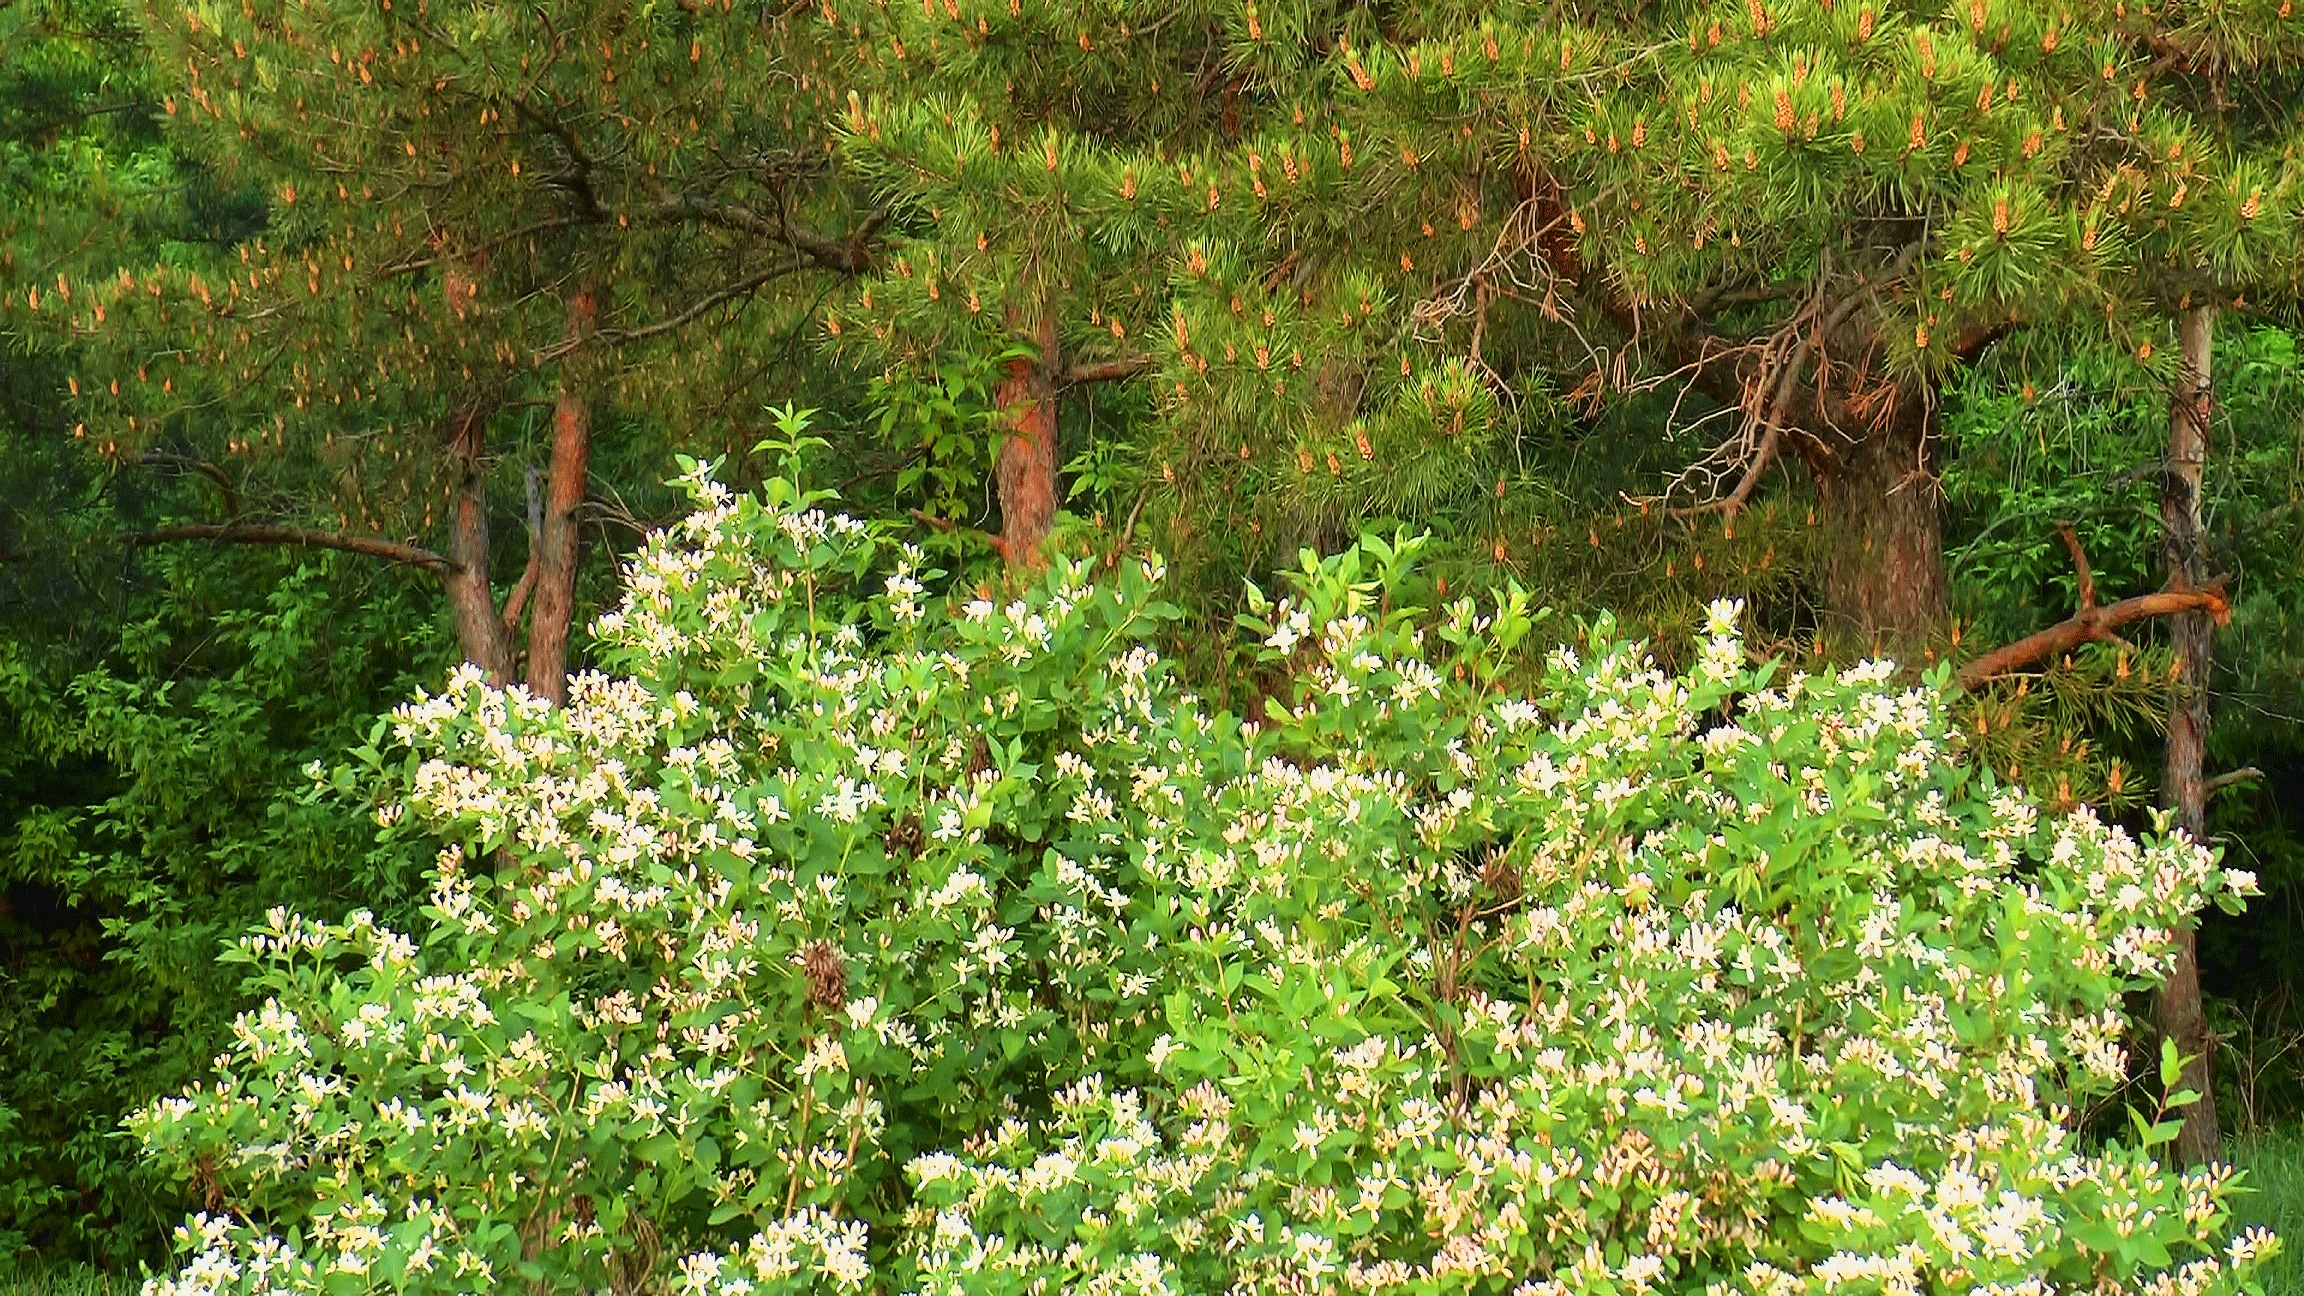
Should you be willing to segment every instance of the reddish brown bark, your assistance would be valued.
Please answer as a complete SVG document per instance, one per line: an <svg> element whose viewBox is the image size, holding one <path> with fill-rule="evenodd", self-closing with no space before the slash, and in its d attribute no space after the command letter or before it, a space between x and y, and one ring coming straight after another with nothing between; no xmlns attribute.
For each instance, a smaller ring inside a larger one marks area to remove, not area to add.
<svg viewBox="0 0 2304 1296"><path fill-rule="evenodd" d="M2067 525L2060 534L2073 558L2078 576L2078 610L2070 618L1974 659L1958 673L1957 682L1961 688L1971 688L1996 677L2027 668L2088 643L2115 640L2117 629L2136 620L2200 612L2220 623L2229 613L2229 601L2220 581L2198 589L2173 589L2121 600L2107 607L2098 605L2091 568L2073 530Z"/></svg>
<svg viewBox="0 0 2304 1296"><path fill-rule="evenodd" d="M497 613L489 575L489 546L484 483L486 408L475 407L460 411L451 430L451 450L455 476L449 522L449 567L440 573L465 659L481 668L490 683L500 687L509 684L514 669L511 638Z"/></svg>
<svg viewBox="0 0 2304 1296"><path fill-rule="evenodd" d="M1826 613L1869 650L1900 654L1916 653L1948 615L1939 505L1932 467L1933 411L1918 393L1905 393L1903 403L1884 425L1865 429L1817 474L1819 524L1826 529L1828 552L1820 584Z"/></svg>
<svg viewBox="0 0 2304 1296"><path fill-rule="evenodd" d="M527 681L531 692L559 706L566 700L567 648L574 612L574 591L580 548L579 508L587 491L592 428L590 410L576 374L564 373L555 407L547 493L537 534L527 650ZM570 336L579 337L591 327L594 305L588 290L574 299L569 308Z"/></svg>
<svg viewBox="0 0 2304 1296"><path fill-rule="evenodd" d="M2211 357L2214 309L2196 306L2178 317L2183 370L2172 402L2168 455L2160 478L2164 566L2171 587L2196 590L2207 584L2201 491L2212 391ZM2196 841L2206 842L2204 748L2210 721L2210 674L2215 618L2202 610L2178 614L2170 625L2183 689L2168 718L2162 797L2174 823ZM2201 1097L2186 1108L2173 1150L2180 1163L2196 1166L2219 1158L2222 1148L2212 1089L2212 1046L2201 999L2196 930L2179 929L2176 961L2155 1005L2156 1025L2185 1058L2181 1084Z"/></svg>
<svg viewBox="0 0 2304 1296"><path fill-rule="evenodd" d="M1011 567L1036 568L1044 561L1043 548L1057 508L1058 400L1054 376L1060 369L1052 318L1041 325L1039 356L1009 361L1008 371L996 390L996 399L1012 420L996 464L996 479L1003 527L992 543Z"/></svg>

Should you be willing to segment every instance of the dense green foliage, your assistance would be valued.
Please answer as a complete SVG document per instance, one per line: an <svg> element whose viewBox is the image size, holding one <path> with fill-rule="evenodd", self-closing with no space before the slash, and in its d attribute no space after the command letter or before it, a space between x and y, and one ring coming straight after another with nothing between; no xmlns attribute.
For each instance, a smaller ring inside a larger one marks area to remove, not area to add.
<svg viewBox="0 0 2304 1296"><path fill-rule="evenodd" d="M215 556L189 551L160 556L123 590L93 580L76 595L108 605L80 629L110 636L100 643L29 634L0 643L0 871L8 892L0 923L7 977L0 985L0 1117L9 1123L0 1182L0 1237L9 1246L120 1260L139 1254L174 1209L137 1171L116 1127L127 1110L203 1073L240 1001L239 976L215 963L215 950L276 903L366 904L397 912L423 857L377 847L357 808L317 793L304 765L335 760L364 734L372 707L440 669L441 645L403 579L358 562L261 550Z"/></svg>

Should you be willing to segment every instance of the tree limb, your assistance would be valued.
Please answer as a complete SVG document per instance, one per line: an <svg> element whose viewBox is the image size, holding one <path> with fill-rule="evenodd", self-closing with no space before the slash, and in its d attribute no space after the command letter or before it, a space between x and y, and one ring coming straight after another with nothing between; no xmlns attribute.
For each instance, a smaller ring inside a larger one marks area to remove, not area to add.
<svg viewBox="0 0 2304 1296"><path fill-rule="evenodd" d="M672 332L692 322L717 306L752 293L772 280L795 271L797 267L787 264L753 275L708 294L677 314L649 325L628 329L603 329L579 335L572 334L559 342L538 352L538 360L547 362L558 359L587 344L619 344L644 340Z"/></svg>
<svg viewBox="0 0 2304 1296"><path fill-rule="evenodd" d="M875 208L844 238L830 237L780 211L771 216L744 204L714 202L694 194L685 194L667 189L661 192L659 211L666 216L691 218L783 242L827 268L849 275L869 273L874 265L872 242L893 211L886 205Z"/></svg>
<svg viewBox="0 0 2304 1296"><path fill-rule="evenodd" d="M1973 363L1984 350L2014 332L2019 324L2014 318L1972 328L1954 339L1950 346L1951 354L1963 364Z"/></svg>
<svg viewBox="0 0 2304 1296"><path fill-rule="evenodd" d="M1126 519L1121 534L1105 561L1106 570L1115 568L1121 556L1128 548L1141 511L1150 497L1151 488L1148 483L1139 493Z"/></svg>
<svg viewBox="0 0 2304 1296"><path fill-rule="evenodd" d="M2107 606L2083 608L2068 619L1973 660L1959 672L1956 681L1960 688L1970 689L1993 678L2021 670L2087 643L2113 640L2118 628L2136 621L2202 610L2221 621L2229 616L2230 604L2221 579L2206 588L2194 590L2168 590L2128 598Z"/></svg>
<svg viewBox="0 0 2304 1296"><path fill-rule="evenodd" d="M289 526L238 521L221 524L191 524L167 526L129 536L129 544L140 548L164 543L204 540L220 543L269 544L328 549L365 555L438 572L455 571L455 565L448 557L420 547L369 536L348 535Z"/></svg>
<svg viewBox="0 0 2304 1296"><path fill-rule="evenodd" d="M1056 384L1059 388L1123 379L1143 373L1152 366L1154 358L1147 353L1106 360L1072 365L1057 376Z"/></svg>
<svg viewBox="0 0 2304 1296"><path fill-rule="evenodd" d="M579 224L578 218L563 216L549 217L520 226L467 248L456 249L458 254L466 258L483 257L498 246L546 230ZM387 264L376 272L379 278L389 278L411 273L434 266L443 259L438 256L427 256Z"/></svg>
<svg viewBox="0 0 2304 1296"><path fill-rule="evenodd" d="M2072 526L2068 523L2059 523L2056 530L2073 560L2077 576L2079 607L2084 610L2097 606L2097 594L2090 564Z"/></svg>
<svg viewBox="0 0 2304 1296"><path fill-rule="evenodd" d="M236 521L241 515L240 498L235 484L220 466L204 460L165 452L144 452L136 457L135 462L142 465L175 467L203 475L215 483L222 493L228 516Z"/></svg>
<svg viewBox="0 0 2304 1296"><path fill-rule="evenodd" d="M516 115L553 137L567 156L570 169L559 175L544 177L546 182L564 190L577 200L587 218L596 221L605 219L609 213L599 199L593 181L594 163L575 131L556 116L541 112L522 100L515 100L512 105Z"/></svg>
<svg viewBox="0 0 2304 1296"><path fill-rule="evenodd" d="M2079 578L2080 607L2068 619L1977 657L1957 672L1956 684L1964 690L2068 652L2086 643L2116 641L2119 628L2137 621L2202 610L2221 623L2229 617L2230 605L2224 577L2196 589L2165 589L2155 593L2130 597L2107 606L2098 606L2092 572L2084 552L2068 524L2058 530L2074 560Z"/></svg>
<svg viewBox="0 0 2304 1296"><path fill-rule="evenodd" d="M2204 795L2210 795L2227 787L2257 781L2265 777L2263 770L2253 766L2248 766L2227 772L2210 778L2204 781Z"/></svg>
<svg viewBox="0 0 2304 1296"><path fill-rule="evenodd" d="M1786 300L1800 294L1808 286L1798 281L1740 287L1722 287L1695 299L1691 304L1691 313L1700 318L1709 318L1715 311Z"/></svg>
<svg viewBox="0 0 2304 1296"><path fill-rule="evenodd" d="M892 208L883 205L876 208L843 240L829 237L794 219L787 213L780 213L779 222L788 242L829 268L851 275L866 273L872 268L873 259L870 245L879 230L892 215Z"/></svg>

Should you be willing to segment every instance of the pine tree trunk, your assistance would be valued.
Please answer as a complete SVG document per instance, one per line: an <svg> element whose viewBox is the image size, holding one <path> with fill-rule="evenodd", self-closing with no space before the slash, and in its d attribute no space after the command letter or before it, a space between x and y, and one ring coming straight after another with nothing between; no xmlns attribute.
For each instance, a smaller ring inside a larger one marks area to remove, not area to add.
<svg viewBox="0 0 2304 1296"><path fill-rule="evenodd" d="M2212 391L2213 307L2187 309L2178 320L2183 367L2171 411L2168 456L2160 478L2164 565L2170 585L2193 589L2207 582L2201 492ZM2205 841L2204 747L2210 722L2209 685L2214 625L2206 612L2186 612L2172 617L2171 628L2182 691L2168 719L2162 798L2175 824L2197 841ZM2162 1037L2172 1039L2186 1060L2181 1085L2202 1096L2185 1110L2174 1152L2185 1166L2216 1160L2222 1147L2212 1091L2211 1045L2202 1002L2195 928L2179 929L2175 965L2156 1002L2155 1020Z"/></svg>
<svg viewBox="0 0 2304 1296"><path fill-rule="evenodd" d="M557 705L565 704L567 689L567 649L574 613L574 593L580 549L580 521L577 514L587 492L592 429L590 408L576 375L564 371L555 407L547 493L537 536L536 578L529 609L530 624L527 647L527 681L531 692ZM591 326L593 298L588 290L572 301L568 312L571 335L579 335Z"/></svg>
<svg viewBox="0 0 2304 1296"><path fill-rule="evenodd" d="M996 390L996 400L1012 421L998 457L996 479L1002 515L1002 531L993 541L1011 568L1036 568L1044 561L1043 548L1055 514L1058 497L1058 398L1054 378L1059 361L1052 316L1041 325L1039 358L1010 360L1008 371Z"/></svg>
<svg viewBox="0 0 2304 1296"><path fill-rule="evenodd" d="M1818 483L1820 517L1829 549L1822 582L1825 611L1842 632L1854 634L1865 651L1908 657L1919 653L1948 615L1939 505L1931 470L1934 410L1916 394L1908 394L1891 420L1848 447Z"/></svg>
<svg viewBox="0 0 2304 1296"><path fill-rule="evenodd" d="M458 414L450 436L456 476L450 515L449 556L455 566L441 575L465 659L481 668L490 684L502 688L512 680L513 657L509 636L497 612L490 583L484 459L487 409L473 406Z"/></svg>

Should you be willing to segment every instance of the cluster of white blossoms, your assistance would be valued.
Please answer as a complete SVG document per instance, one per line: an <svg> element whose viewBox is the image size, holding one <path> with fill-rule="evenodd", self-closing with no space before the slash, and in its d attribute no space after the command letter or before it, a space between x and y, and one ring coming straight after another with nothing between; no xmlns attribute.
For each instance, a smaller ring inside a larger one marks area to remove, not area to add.
<svg viewBox="0 0 2304 1296"><path fill-rule="evenodd" d="M1157 564L1057 563L1036 588L945 596L924 558L784 484L743 498L697 476L698 513L645 548L597 635L605 673L581 676L559 710L465 672L401 712L371 776L380 818L442 841L422 936L281 913L241 945L268 997L241 1020L213 1079L146 1111L135 1131L199 1202L180 1269L149 1296L336 1291L1022 1292L2205 1293L2236 1291L2277 1242L2227 1234L2229 1175L2162 1167L2153 1150L2076 1135L2070 1111L2127 1073L2122 995L2163 975L2176 925L2253 884L2180 836L2139 841L2085 812L2054 817L1960 764L1937 699L1880 664L1808 675L1751 667L1723 604L1687 673L1669 674L1602 624L1542 658L1524 649L1539 622L1516 597L1420 616L1363 574L1367 550L1312 564L1257 622L1276 689L1245 720L1184 691L1153 646L1165 618Z"/></svg>

